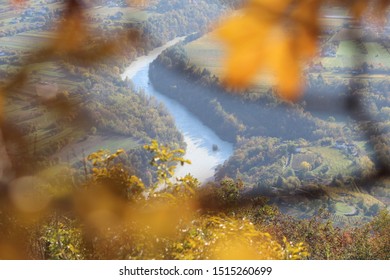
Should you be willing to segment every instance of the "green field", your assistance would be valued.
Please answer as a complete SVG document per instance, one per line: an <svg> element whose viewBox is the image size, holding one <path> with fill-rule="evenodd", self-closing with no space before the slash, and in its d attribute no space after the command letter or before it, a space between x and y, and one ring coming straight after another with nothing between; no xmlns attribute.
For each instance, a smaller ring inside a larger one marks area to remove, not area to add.
<svg viewBox="0 0 390 280"><path fill-rule="evenodd" d="M344 56L351 57L364 55L361 49L359 49L359 48L355 42L351 40L344 40L346 41L341 41L336 55L342 57L346 57Z"/></svg>
<svg viewBox="0 0 390 280"><path fill-rule="evenodd" d="M200 38L186 45L185 49L192 63L196 65L201 68L206 68L214 74L218 76L222 74L223 60L225 54L223 48L223 44L211 33Z"/></svg>
<svg viewBox="0 0 390 280"><path fill-rule="evenodd" d="M356 210L355 208L349 205L342 202L337 202L335 205L335 207L336 213L345 215L347 214L351 214L355 212Z"/></svg>
<svg viewBox="0 0 390 280"><path fill-rule="evenodd" d="M85 140L74 143L67 146L62 149L57 153L53 157L59 158L61 162L65 162L73 164L81 160L85 157L92 153L102 149L107 150L113 153L119 149L130 150L135 148L139 146L139 143L131 137L119 136L108 137L104 136L96 135L88 136Z"/></svg>
<svg viewBox="0 0 390 280"><path fill-rule="evenodd" d="M0 38L0 43L1 47L5 47L13 50L26 51L32 51L40 47L44 46L51 41L54 37L53 33L33 31L20 33L16 36L6 37Z"/></svg>
<svg viewBox="0 0 390 280"><path fill-rule="evenodd" d="M339 174L348 175L346 174L351 174L354 169L353 166L353 161L351 160L344 154L341 151L334 148L328 147L313 146L306 149L322 156L323 161L322 164L323 165L325 164L329 166L329 170L327 171L327 175L331 176L335 176Z"/></svg>
<svg viewBox="0 0 390 280"><path fill-rule="evenodd" d="M390 55L388 51L384 46L379 43L375 42L365 42L360 44L360 46L357 42L350 40L341 41L339 46L337 50L336 57L322 57L320 60L326 69L327 68L332 69L337 67L342 68L354 68L357 66L356 64L358 61L358 67L362 62L367 62L368 65L372 65L375 69L390 68Z"/></svg>

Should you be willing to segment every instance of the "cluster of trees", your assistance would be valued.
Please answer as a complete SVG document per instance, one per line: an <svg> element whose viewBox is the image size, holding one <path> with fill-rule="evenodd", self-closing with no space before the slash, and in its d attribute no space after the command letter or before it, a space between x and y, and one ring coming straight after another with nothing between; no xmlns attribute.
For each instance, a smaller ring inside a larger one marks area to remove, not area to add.
<svg viewBox="0 0 390 280"><path fill-rule="evenodd" d="M203 0L194 2L189 0L161 0L155 5L151 5L148 10L156 13L149 18L146 26L146 30L158 38L163 41L167 38L171 39L179 35L181 36L208 29L213 22L232 8L218 0L207 1ZM235 0L234 2L239 2Z"/></svg>
<svg viewBox="0 0 390 280"><path fill-rule="evenodd" d="M278 138L256 137L248 138L240 138L236 145L234 153L223 165L219 167L216 173L216 178L221 179L225 177L238 178L244 181L248 185L258 185L262 187L274 186L278 174L283 174L289 154L289 150L292 150L294 146L292 143L288 144L284 143ZM294 171L290 172L289 176L294 176Z"/></svg>
<svg viewBox="0 0 390 280"><path fill-rule="evenodd" d="M8 37L16 35L20 33L25 32L37 30L42 30L43 27L44 29L45 24L41 22L33 22L27 24L27 23L22 26L16 26L18 27L12 26L12 25L5 29L1 31L0 32L0 37Z"/></svg>
<svg viewBox="0 0 390 280"><path fill-rule="evenodd" d="M319 156L312 164L302 160L299 167L294 167L291 161L297 149L305 146L308 143L302 139L294 141L283 141L279 138L261 137L255 137L247 138L239 137L234 153L224 164L218 167L215 177L220 180L226 177L242 180L246 186L257 192L265 194L290 193L295 193L314 178L314 174L310 171L322 164ZM316 181L324 181L330 179L324 174L316 174Z"/></svg>

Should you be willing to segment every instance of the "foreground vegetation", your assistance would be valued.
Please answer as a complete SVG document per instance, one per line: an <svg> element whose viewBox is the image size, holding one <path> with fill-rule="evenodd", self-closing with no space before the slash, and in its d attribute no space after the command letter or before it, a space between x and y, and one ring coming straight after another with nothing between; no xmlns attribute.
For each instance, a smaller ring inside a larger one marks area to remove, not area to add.
<svg viewBox="0 0 390 280"><path fill-rule="evenodd" d="M15 192L12 201L8 201L2 195L1 228L1 258L66 259L389 259L390 225L390 213L382 210L371 222L354 227L336 228L328 218L327 211L319 211L313 218L299 220L282 213L263 196L247 196L244 191L245 185L240 181L226 179L200 187L196 179L189 175L174 180L174 163L187 164L180 149L172 150L155 141L143 147L152 154L151 163L156 171L158 180L148 187L121 162L125 155L123 149L111 154L106 151L99 151L88 156L91 166L88 172L88 180L76 189L70 187L68 177L56 177L52 170L35 178L22 178L13 184ZM29 197L22 196L23 187L27 180L33 188Z"/></svg>

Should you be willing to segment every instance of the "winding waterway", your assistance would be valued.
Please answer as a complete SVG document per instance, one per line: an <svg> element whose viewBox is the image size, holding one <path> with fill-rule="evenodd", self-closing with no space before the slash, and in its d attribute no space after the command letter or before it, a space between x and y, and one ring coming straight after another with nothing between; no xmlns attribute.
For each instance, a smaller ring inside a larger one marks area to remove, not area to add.
<svg viewBox="0 0 390 280"><path fill-rule="evenodd" d="M155 90L149 79L148 73L149 65L162 51L184 39L184 36L173 40L161 47L155 49L146 56L140 57L127 68L122 75L122 79L126 78L131 79L136 88L143 91L148 95L153 96L159 101L163 103L174 118L178 129L180 130L184 137L187 147L185 158L191 160L192 164L189 165L179 166L176 172L176 176L180 177L190 173L202 183L213 178L216 167L221 164L233 154L233 145L220 139L211 129L203 124L196 116L191 113L183 106L179 103ZM219 148L213 152L213 145Z"/></svg>

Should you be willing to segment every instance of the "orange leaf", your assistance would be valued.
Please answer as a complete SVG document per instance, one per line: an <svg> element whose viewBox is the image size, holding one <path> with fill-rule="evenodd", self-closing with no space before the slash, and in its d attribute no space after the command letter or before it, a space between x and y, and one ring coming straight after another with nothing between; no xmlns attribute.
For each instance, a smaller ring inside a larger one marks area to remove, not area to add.
<svg viewBox="0 0 390 280"><path fill-rule="evenodd" d="M320 2L316 0L304 0L299 2L293 11L291 16L296 24L291 32L295 32L295 39L297 42L297 51L299 51L299 57L304 59L313 57L317 51L317 38L319 34L320 27L319 26L319 16Z"/></svg>
<svg viewBox="0 0 390 280"><path fill-rule="evenodd" d="M80 5L77 1L70 1L68 5L68 10L64 16L64 20L58 28L57 37L54 42L53 46L56 51L63 52L67 52L78 51L82 48L86 38L87 33L83 16L83 11Z"/></svg>
<svg viewBox="0 0 390 280"><path fill-rule="evenodd" d="M267 28L261 25L259 20L253 17L247 16L243 16L230 19L224 24L217 34L222 39L227 42L229 48L228 53L229 54L226 63L226 84L234 88L240 88L245 87L256 74L261 67L264 47L263 38L266 36Z"/></svg>
<svg viewBox="0 0 390 280"><path fill-rule="evenodd" d="M11 4L15 6L22 6L27 2L24 0L11 0Z"/></svg>
<svg viewBox="0 0 390 280"><path fill-rule="evenodd" d="M274 72L276 76L278 92L281 98L290 101L295 101L300 97L302 90L300 62L293 50L293 40L285 33L281 30L275 30L273 37L271 37L269 43L270 49L267 58L269 66Z"/></svg>
<svg viewBox="0 0 390 280"><path fill-rule="evenodd" d="M351 12L354 17L358 19L361 19L368 6L368 1L364 0L355 0L351 8Z"/></svg>
<svg viewBox="0 0 390 280"><path fill-rule="evenodd" d="M302 58L307 58L316 54L317 48L317 22L308 27L307 22L313 20L317 20L316 16L319 8L317 1L311 0L304 0L305 5L291 6L293 1L287 0L280 0L272 2L261 0L252 0L242 13L225 21L217 32L218 36L227 43L227 54L225 76L225 84L236 89L242 89L249 85L259 71L266 67L272 70L276 76L277 86L279 94L284 100L296 100L302 92L301 69ZM264 16L264 12L270 13L272 16ZM285 16L288 11L291 16Z"/></svg>

